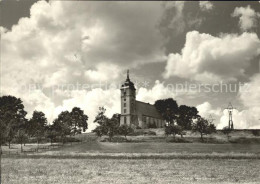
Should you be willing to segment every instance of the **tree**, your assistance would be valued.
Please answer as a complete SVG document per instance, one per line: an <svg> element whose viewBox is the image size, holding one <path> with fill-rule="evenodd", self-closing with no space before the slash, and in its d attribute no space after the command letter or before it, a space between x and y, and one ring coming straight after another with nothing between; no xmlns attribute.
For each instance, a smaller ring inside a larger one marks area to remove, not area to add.
<svg viewBox="0 0 260 184"><path fill-rule="evenodd" d="M113 117L110 119L108 119L107 124L104 126L106 126L108 131L107 130L107 134L109 137L109 141L111 141L113 136L118 133L118 130L120 122L119 123L118 118Z"/></svg>
<svg viewBox="0 0 260 184"><path fill-rule="evenodd" d="M184 132L183 134L183 130L182 127L178 125L171 124L165 127L165 134L166 136L171 135L173 135L174 139L176 135L180 135L183 136Z"/></svg>
<svg viewBox="0 0 260 184"><path fill-rule="evenodd" d="M50 139L51 144L52 146L52 144L55 140L58 135L58 132L55 130L53 125L49 125L48 127L47 125L46 133L46 137Z"/></svg>
<svg viewBox="0 0 260 184"><path fill-rule="evenodd" d="M193 124L193 131L197 131L199 132L201 136L201 140L203 140L203 135L211 134L212 133L216 131L216 127L212 124L209 124L208 120L205 119L201 117L198 117L196 121Z"/></svg>
<svg viewBox="0 0 260 184"><path fill-rule="evenodd" d="M58 115L58 119L57 117L53 122L53 130L57 132L58 136L60 136L62 140L63 145L65 143L65 139L67 135L71 135L71 122L70 124L71 118L69 117L71 117L69 112L68 111L64 111L62 112Z"/></svg>
<svg viewBox="0 0 260 184"><path fill-rule="evenodd" d="M26 126L27 131L30 136L36 137L38 146L39 142L45 134L45 133L47 126L47 118L46 118L44 113L40 111L34 111L32 117L28 122Z"/></svg>
<svg viewBox="0 0 260 184"><path fill-rule="evenodd" d="M118 131L120 135L124 135L126 139L126 136L134 131L133 128L127 125L123 125L119 126L119 127Z"/></svg>
<svg viewBox="0 0 260 184"><path fill-rule="evenodd" d="M77 107L74 107L71 112L71 114L70 112L71 117L72 135L81 134L82 130L84 133L88 127L88 122L87 124L88 116L84 114L84 111Z"/></svg>
<svg viewBox="0 0 260 184"><path fill-rule="evenodd" d="M106 110L104 107L99 107L99 111L96 117L95 118L94 122L100 124L98 125L102 125L105 124L108 118L107 117L105 114Z"/></svg>
<svg viewBox="0 0 260 184"><path fill-rule="evenodd" d="M98 125L92 132L96 133L97 136L100 137L104 135L107 135L107 131L108 131L106 126L108 119L108 118L105 114L106 109L103 107L99 107L99 111L94 121L96 123L98 123Z"/></svg>
<svg viewBox="0 0 260 184"><path fill-rule="evenodd" d="M0 112L1 126L5 127L6 133L5 140L8 141L9 145L9 149L10 148L10 144L17 132L24 124L26 120L25 115L26 117L27 112L24 110L24 106L22 103L21 99L13 96L3 96L1 97L0 98Z"/></svg>
<svg viewBox="0 0 260 184"><path fill-rule="evenodd" d="M103 137L101 136L106 135L107 131L104 127L105 126L98 126L93 130L91 131L93 132L99 137Z"/></svg>
<svg viewBox="0 0 260 184"><path fill-rule="evenodd" d="M8 134L7 133L7 126L6 122L2 119L0 119L0 154L2 154L2 146L5 142Z"/></svg>
<svg viewBox="0 0 260 184"><path fill-rule="evenodd" d="M26 133L25 129L22 129L18 130L18 131L16 135L16 139L17 141L21 146L21 152L23 152L23 145L22 147L23 144L27 139L28 138Z"/></svg>
<svg viewBox="0 0 260 184"><path fill-rule="evenodd" d="M99 126L94 129L93 132L95 132L97 136L102 137L100 136L105 135L109 136L109 141L111 141L113 136L118 133L118 129L120 122L120 116L119 114L115 114L111 117L113 118L109 118L105 115L106 109L103 107L99 107L99 111L98 114L95 119L94 122L99 124Z"/></svg>
<svg viewBox="0 0 260 184"><path fill-rule="evenodd" d="M167 99L157 100L154 105L159 112L169 125L170 124L174 123L174 120L176 120L178 112L178 105L176 101L171 98L169 98Z"/></svg>
<svg viewBox="0 0 260 184"><path fill-rule="evenodd" d="M186 130L191 130L192 128L192 124L193 120L198 118L199 117L197 108L195 107L190 107L185 105L181 105L178 110L177 124L182 127Z"/></svg>

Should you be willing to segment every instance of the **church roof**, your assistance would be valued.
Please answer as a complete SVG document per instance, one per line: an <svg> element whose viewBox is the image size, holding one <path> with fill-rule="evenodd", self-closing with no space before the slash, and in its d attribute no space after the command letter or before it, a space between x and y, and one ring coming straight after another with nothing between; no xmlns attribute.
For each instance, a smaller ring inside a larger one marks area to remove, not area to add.
<svg viewBox="0 0 260 184"><path fill-rule="evenodd" d="M138 114L141 114L146 116L153 117L159 119L163 119L162 117L155 107L155 106L148 103L145 103L140 101L136 101L136 110Z"/></svg>
<svg viewBox="0 0 260 184"><path fill-rule="evenodd" d="M127 78L125 82L123 83L121 87L127 87L127 86L131 89L132 89L136 90L135 89L134 83L130 80L129 75L129 69L127 72Z"/></svg>

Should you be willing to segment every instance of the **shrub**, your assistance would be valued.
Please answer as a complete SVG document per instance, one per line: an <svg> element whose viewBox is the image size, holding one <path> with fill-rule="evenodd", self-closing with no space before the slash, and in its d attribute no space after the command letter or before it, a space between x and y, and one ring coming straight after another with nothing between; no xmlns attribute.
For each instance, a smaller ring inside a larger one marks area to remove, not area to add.
<svg viewBox="0 0 260 184"><path fill-rule="evenodd" d="M156 124L154 123L150 123L152 124L148 124L148 128L157 128Z"/></svg>
<svg viewBox="0 0 260 184"><path fill-rule="evenodd" d="M260 136L260 130L253 129L255 130L251 130L252 134L255 136Z"/></svg>
<svg viewBox="0 0 260 184"><path fill-rule="evenodd" d="M152 131L148 131L143 133L145 134L143 135L156 135L156 132Z"/></svg>

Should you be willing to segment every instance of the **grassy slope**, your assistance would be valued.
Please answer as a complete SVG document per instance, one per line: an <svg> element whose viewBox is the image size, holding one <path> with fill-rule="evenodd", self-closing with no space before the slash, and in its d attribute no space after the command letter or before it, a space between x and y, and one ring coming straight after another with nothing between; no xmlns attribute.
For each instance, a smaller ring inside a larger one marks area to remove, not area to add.
<svg viewBox="0 0 260 184"><path fill-rule="evenodd" d="M2 160L3 176L3 184L7 183L18 184L45 184L86 183L96 184L103 183L117 183L121 184L128 183L161 183L159 184L174 183L184 184L193 183L213 184L222 183L236 183L240 182L253 183L258 183L260 180L259 169L260 171L260 160L229 160L207 159L202 160L198 159L194 160L154 160L150 159L144 160L116 160L106 159L63 159L59 160L47 159L14 159L6 158Z"/></svg>
<svg viewBox="0 0 260 184"><path fill-rule="evenodd" d="M72 152L83 153L87 152L112 153L173 153L171 152L182 153L186 152L189 153L211 153L215 152L220 153L232 152L237 153L260 153L260 144L217 144L195 143L177 143L155 142L133 143L116 143L102 142L95 141L91 142L85 142L81 144L63 147L55 150L55 151L66 152Z"/></svg>
<svg viewBox="0 0 260 184"><path fill-rule="evenodd" d="M227 137L221 132L208 136L207 136L218 140L222 140L223 142L222 144L215 144L195 142L193 143L172 143L166 142L165 137L163 134L164 130L162 129L156 129L157 136L136 136L128 137L128 139L137 140L142 140L146 142L132 143L120 143L98 142L95 138L95 134L84 134L80 135L80 139L84 141L83 144L79 145L65 146L67 147L57 149L56 151L65 153L68 152L86 153L87 152L94 153L92 152L105 153L174 153L211 153L215 152L220 153L228 153L232 152L237 153L260 153L260 144L257 142L252 142L248 144L235 144L224 142L223 140L227 140ZM247 132L231 132L231 138L245 138L249 140L256 139L260 139ZM197 140L201 136L197 133L188 132L184 139Z"/></svg>

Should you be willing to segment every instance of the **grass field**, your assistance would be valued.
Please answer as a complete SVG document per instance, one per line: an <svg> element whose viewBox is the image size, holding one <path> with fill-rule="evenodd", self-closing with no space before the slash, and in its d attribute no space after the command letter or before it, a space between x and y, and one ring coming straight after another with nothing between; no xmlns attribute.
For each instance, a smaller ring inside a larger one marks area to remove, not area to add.
<svg viewBox="0 0 260 184"><path fill-rule="evenodd" d="M62 159L58 160L52 159L18 159L4 158L2 162L3 174L3 184L65 184L87 183L91 184L110 183L116 183L120 184L127 183L155 183L159 184L174 183L182 184L195 183L210 183L214 184L221 183L259 183L260 179L259 171L260 169L260 160L235 160L201 159L185 160L181 159L165 160L155 160L151 159L139 160L134 160L120 159L116 160L112 159Z"/></svg>
<svg viewBox="0 0 260 184"><path fill-rule="evenodd" d="M217 144L195 143L170 143L162 142L158 143L154 142L134 143L116 143L102 142L98 142L92 141L94 142L85 142L79 145L74 145L56 149L55 151L64 153L69 152L76 152L80 153L91 152L114 153L137 153L135 152L142 153L170 153L175 152L182 153L186 152L191 153L211 153L215 152L220 153L232 152L237 153L260 153L260 144L233 144L229 143L225 144Z"/></svg>
<svg viewBox="0 0 260 184"><path fill-rule="evenodd" d="M219 142L217 143L202 142L195 141L192 143L175 143L166 141L164 136L138 136L128 137L128 139L136 140L140 139L140 142L101 142L92 134L81 135L82 143L65 144L64 146L41 151L36 153L22 154L4 155L2 161L2 184L46 184L97 183L158 183L156 184L176 183L180 184L199 183L205 184L210 183L214 184L223 183L260 183L260 145L255 137L246 135L241 131L239 136L238 134L231 135L236 138L246 137L246 142L242 143ZM36 144L29 144L24 147L25 150L35 148ZM220 140L227 138L223 135L216 134L214 138ZM20 145L12 145L11 151L15 151L19 150ZM189 135L189 139L198 139L197 135ZM4 151L9 151L8 147L4 146Z"/></svg>

